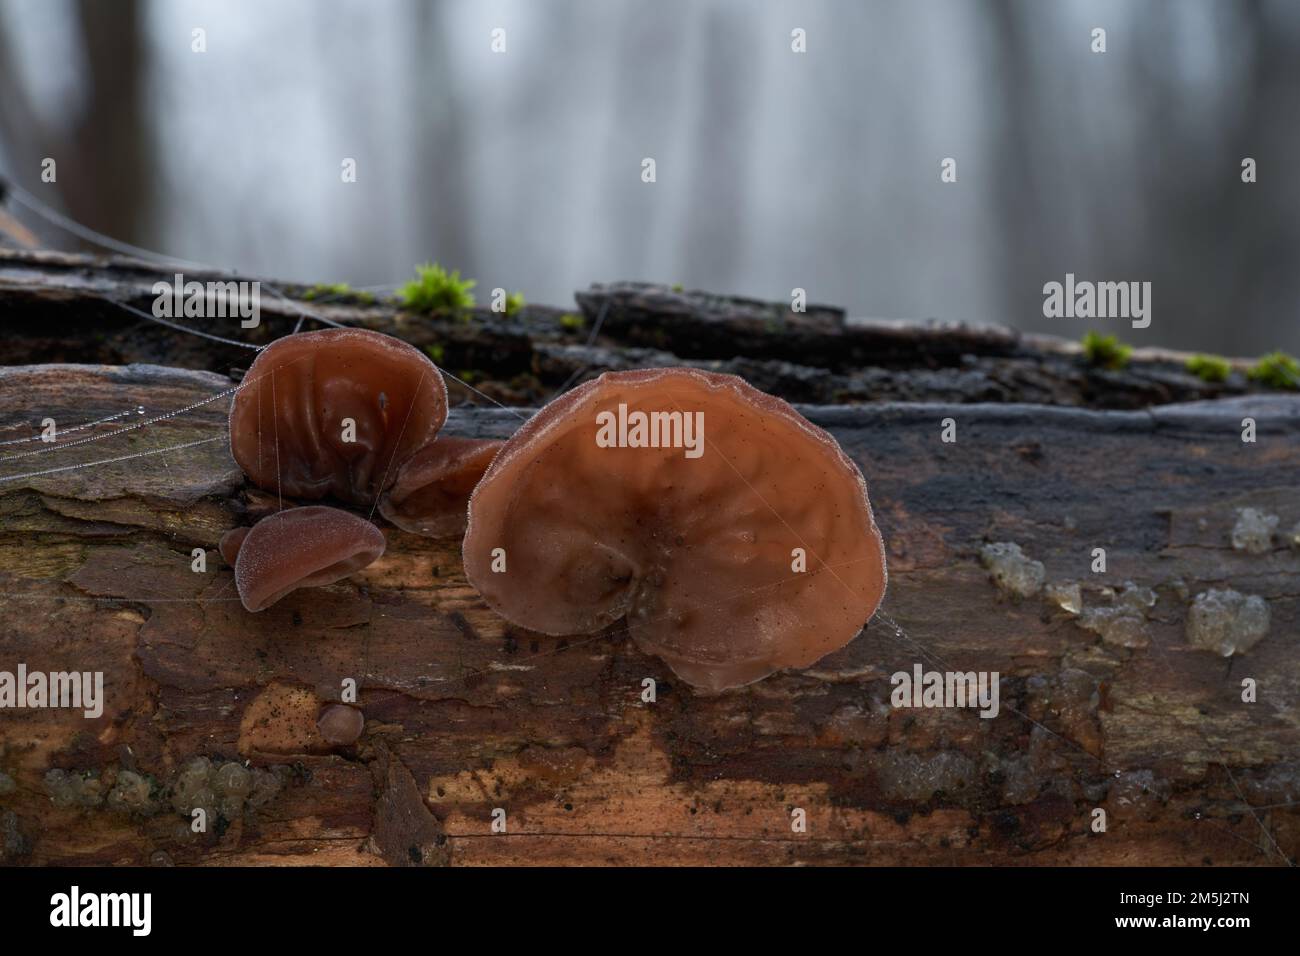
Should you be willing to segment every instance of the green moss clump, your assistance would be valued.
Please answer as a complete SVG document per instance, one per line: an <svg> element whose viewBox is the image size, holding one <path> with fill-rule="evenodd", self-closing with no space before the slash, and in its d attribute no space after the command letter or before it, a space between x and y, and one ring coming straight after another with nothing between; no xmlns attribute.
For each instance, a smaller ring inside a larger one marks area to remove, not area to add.
<svg viewBox="0 0 1300 956"><path fill-rule="evenodd" d="M1248 377L1252 380L1271 388L1286 389L1300 388L1300 365L1294 357L1281 351L1275 351L1262 356L1248 371Z"/></svg>
<svg viewBox="0 0 1300 956"><path fill-rule="evenodd" d="M585 326L585 321L583 317L574 313L565 313L560 316L559 321L560 326L566 331L571 332L577 332L582 330Z"/></svg>
<svg viewBox="0 0 1300 956"><path fill-rule="evenodd" d="M472 308L475 304L475 298L470 290L477 284L475 279L461 279L459 270L449 271L437 263L416 266L417 278L401 287L399 291L399 298L407 309L419 312L458 312Z"/></svg>
<svg viewBox="0 0 1300 956"><path fill-rule="evenodd" d="M302 294L302 298L307 301L312 301L323 298L337 298L347 296L352 292L348 283L318 283L309 288Z"/></svg>
<svg viewBox="0 0 1300 956"><path fill-rule="evenodd" d="M1206 382L1211 383L1220 383L1226 381L1232 369L1226 359L1217 356L1198 354L1189 358L1186 363L1186 370Z"/></svg>
<svg viewBox="0 0 1300 956"><path fill-rule="evenodd" d="M441 366L444 362L445 350L442 344L435 344L425 347L426 353L435 364Z"/></svg>
<svg viewBox="0 0 1300 956"><path fill-rule="evenodd" d="M680 283L674 283L671 287L672 291L676 293L682 293L684 290L683 284L679 282Z"/></svg>
<svg viewBox="0 0 1300 956"><path fill-rule="evenodd" d="M371 304L376 300L370 292L353 290L348 283L318 283L303 292L301 297L305 301L330 300L349 300L364 304Z"/></svg>
<svg viewBox="0 0 1300 956"><path fill-rule="evenodd" d="M1102 335L1096 332L1090 331L1084 335L1081 343L1086 357L1090 364L1112 370L1120 369L1126 366L1132 353L1132 348L1119 342L1115 335Z"/></svg>
<svg viewBox="0 0 1300 956"><path fill-rule="evenodd" d="M522 311L526 303L522 292L515 292L507 295L505 302L505 315L509 317L515 316Z"/></svg>

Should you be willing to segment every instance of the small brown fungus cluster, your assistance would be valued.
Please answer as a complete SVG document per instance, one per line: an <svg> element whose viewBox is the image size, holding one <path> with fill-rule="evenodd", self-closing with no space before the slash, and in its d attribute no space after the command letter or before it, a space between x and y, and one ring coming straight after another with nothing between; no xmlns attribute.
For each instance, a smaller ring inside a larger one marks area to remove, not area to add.
<svg viewBox="0 0 1300 956"><path fill-rule="evenodd" d="M673 369L607 373L547 405L504 444L472 496L463 553L467 577L492 608L514 624L552 635L593 633L622 618L638 647L665 660L678 676L699 689L719 690L748 684L784 667L806 667L854 638L879 606L886 587L885 554L860 471L833 439L780 400L756 390L737 377L691 370Z"/></svg>
<svg viewBox="0 0 1300 956"><path fill-rule="evenodd" d="M880 605L886 586L885 554L860 471L832 438L785 403L734 377L683 368L607 373L546 405L507 442L438 436L447 416L447 392L440 372L421 351L388 336L358 329L334 329L288 336L263 349L250 369L230 409L231 452L254 484L282 499L333 500L376 511L402 530L437 538L463 534L466 577L493 609L518 626L553 635L588 634L624 619L633 641L694 687L718 691L754 682L782 668L807 666L852 641ZM227 531L220 544L247 610L263 610L298 587L326 585L365 567L384 553L384 535L367 520L324 504L279 510L253 527ZM356 742L365 722L355 708L333 705L319 716L321 736L338 746Z"/></svg>
<svg viewBox="0 0 1300 956"><path fill-rule="evenodd" d="M258 353L232 403L229 418L232 455L254 484L280 497L314 500L329 498L382 513L401 528L434 537L463 532L469 494L500 443L438 437L447 415L447 391L439 369L419 350L388 335L359 329L330 329L282 338ZM280 511L252 527L228 530L218 546L225 560L234 566L237 589L248 611L263 610L297 588L330 584L374 562L386 549L383 534L369 522L339 508L315 505Z"/></svg>

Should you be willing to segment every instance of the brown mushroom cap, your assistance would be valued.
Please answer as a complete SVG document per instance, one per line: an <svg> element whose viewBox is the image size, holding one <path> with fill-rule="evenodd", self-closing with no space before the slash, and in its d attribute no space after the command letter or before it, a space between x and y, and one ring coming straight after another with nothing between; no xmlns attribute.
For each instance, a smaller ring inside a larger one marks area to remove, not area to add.
<svg viewBox="0 0 1300 956"><path fill-rule="evenodd" d="M447 389L438 368L419 350L388 335L361 329L328 329L280 338L258 354L233 400L229 417L231 450L236 461L256 486L292 497L314 499L330 496L359 505L371 506L380 492L395 480L399 465L415 451L431 443L447 418ZM344 419L355 422L355 441L344 441Z"/></svg>
<svg viewBox="0 0 1300 956"><path fill-rule="evenodd" d="M403 464L392 487L381 496L378 510L386 519L406 531L431 537L447 537L463 535L468 521L467 511L470 495L502 445L500 440L478 439L449 436L441 436L430 445L417 452Z"/></svg>
<svg viewBox="0 0 1300 956"><path fill-rule="evenodd" d="M297 588L328 585L369 565L383 554L386 544L382 532L371 523L348 512L325 506L308 506L286 510L264 518L250 529L239 548L234 571L236 585L245 609L254 612L263 610Z"/></svg>
<svg viewBox="0 0 1300 956"><path fill-rule="evenodd" d="M463 555L468 579L499 614L520 626L551 634L591 633L626 615L631 635L642 650L662 657L679 676L696 687L717 690L753 682L783 667L804 667L848 643L874 614L886 589L885 555L860 472L831 436L811 424L786 403L756 390L739 378L689 369L607 373L547 405L506 443L472 495ZM599 447L597 414L618 414L620 403L631 412L703 412L704 434L698 458L688 458L682 447ZM792 571L795 547L806 552L806 572ZM493 572L494 549L504 549L505 571Z"/></svg>
<svg viewBox="0 0 1300 956"><path fill-rule="evenodd" d="M331 745L351 745L357 741L364 729L365 717L359 709L342 704L331 704L324 709L317 719L317 727L323 739Z"/></svg>

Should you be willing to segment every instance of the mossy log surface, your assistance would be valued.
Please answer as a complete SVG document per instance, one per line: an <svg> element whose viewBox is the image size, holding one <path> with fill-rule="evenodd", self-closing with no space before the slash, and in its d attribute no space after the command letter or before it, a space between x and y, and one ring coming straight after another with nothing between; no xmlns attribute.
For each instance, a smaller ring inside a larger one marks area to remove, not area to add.
<svg viewBox="0 0 1300 956"><path fill-rule="evenodd" d="M298 327L319 327L304 311L331 321L376 329L433 350L437 363L478 390L448 382L454 397L479 402L482 394L507 405L537 405L561 390L607 370L685 365L740 375L757 387L793 402L828 404L879 402L1024 403L1127 409L1245 394L1258 388L1246 378L1246 361L1235 361L1225 383L1206 382L1185 370L1186 354L1138 347L1125 368L1111 370L1089 364L1077 342L995 326L849 319L840 309L812 304L801 314L784 304L641 283L607 283L576 293L577 308L564 309L531 304L510 317L480 307L453 316L405 313L393 297L335 293L290 283L266 282L261 289L261 326L243 331L236 321L177 319L182 325L262 345ZM250 351L158 325L122 309L119 302L150 313L156 281L173 282L177 270L137 260L0 248L0 314L5 315L6 335L0 339L0 365L39 362L154 363L226 373L247 367ZM184 268L185 282L224 281L231 276ZM1074 339L1089 328L1088 322L1061 326ZM1143 331L1120 336L1141 347Z"/></svg>
<svg viewBox="0 0 1300 956"><path fill-rule="evenodd" d="M246 614L215 546L223 531L277 507L275 497L246 485L223 440L228 397L129 432L119 430L229 390L228 376L156 366L37 365L0 369L5 441L32 435L47 416L64 426L130 413L59 441L0 445L0 670L103 671L107 692L103 716L53 709L0 711L0 855L14 864L791 864L1279 864L1300 854L1299 553L1280 537L1264 554L1234 550L1229 539L1238 507L1261 507L1290 529L1300 518L1300 399L1259 396L1130 412L1003 404L889 404L804 408L862 467L888 548L891 585L881 612L850 645L815 666L712 697L694 693L612 627L602 634L557 640L509 625L487 609L463 578L457 542L432 542L385 526L389 550L377 564L333 587L297 592L262 614ZM1105 606L1103 587L1134 581L1159 597L1144 618L1147 646L1114 645L1041 596L1015 600L992 583L978 552L986 541L1014 541L1056 581L1081 582L1085 606ZM179 770L196 756L282 770L274 797L192 834L167 797ZM1250 652L1228 659L1190 645L1183 634L1190 597L1210 587L1238 589L1269 601L1272 629ZM934 668L1002 674L1000 714L984 720L971 710L891 708L891 673ZM315 717L354 678L367 724L356 746L335 748L319 737ZM519 424L516 410L456 409L449 431L506 436ZM57 768L91 783L81 805L52 802L46 775ZM151 795L124 807L101 796L125 770L150 780ZM211 439L182 449L96 465L90 463ZM1093 548L1107 549L1107 574L1090 572ZM1244 416L1257 419L1258 442L1240 441ZM1242 678L1257 680L1258 702L1242 703ZM941 419L956 420L957 443L940 441ZM659 682L656 703L641 700L645 677ZM792 809L806 811L807 832L792 832ZM206 549L206 571L192 571L192 549ZM1095 807L1107 811L1107 831L1092 832ZM492 832L493 809L506 811L506 833Z"/></svg>

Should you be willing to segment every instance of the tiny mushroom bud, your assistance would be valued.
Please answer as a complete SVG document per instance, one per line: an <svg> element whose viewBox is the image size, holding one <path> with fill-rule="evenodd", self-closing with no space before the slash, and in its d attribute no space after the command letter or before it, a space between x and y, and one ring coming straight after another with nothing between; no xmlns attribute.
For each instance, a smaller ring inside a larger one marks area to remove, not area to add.
<svg viewBox="0 0 1300 956"><path fill-rule="evenodd" d="M466 528L468 501L474 488L502 445L502 441L443 436L416 453L404 463L393 486L380 497L379 510L384 517L403 530L431 537L449 537L462 535Z"/></svg>
<svg viewBox="0 0 1300 956"><path fill-rule="evenodd" d="M347 512L326 506L308 506L285 510L265 518L249 530L239 548L235 566L235 584L245 608L253 612L263 610L297 588L328 585L369 565L384 553L385 537L373 524Z"/></svg>
<svg viewBox="0 0 1300 956"><path fill-rule="evenodd" d="M351 745L359 739L364 727L364 717L361 711L357 708L341 704L331 704L324 709L317 720L318 729L323 739L332 745L341 746Z"/></svg>
<svg viewBox="0 0 1300 956"><path fill-rule="evenodd" d="M314 499L332 496L357 505L372 506L380 492L396 479L399 466L416 451L432 442L446 419L447 389L438 368L418 349L395 338L372 331L348 328L296 334L277 340L258 353L232 403L229 419L232 456L256 486L287 496Z"/></svg>
<svg viewBox="0 0 1300 956"><path fill-rule="evenodd" d="M630 634L641 649L662 658L687 683L709 691L756 682L779 668L807 666L856 637L878 606L886 589L885 552L858 468L831 437L783 402L732 376L682 369L605 373L544 407L503 446L472 496L463 557L468 578L492 608L517 625L553 635L591 633L625 616ZM505 569L493 567L493 553L506 553Z"/></svg>

